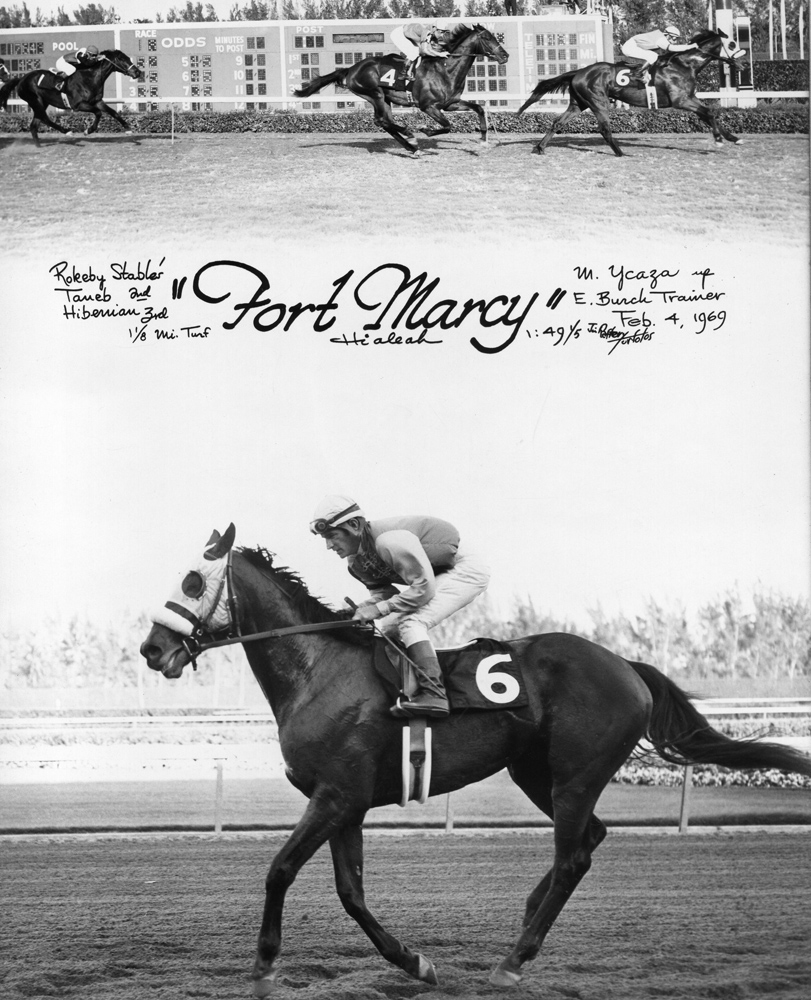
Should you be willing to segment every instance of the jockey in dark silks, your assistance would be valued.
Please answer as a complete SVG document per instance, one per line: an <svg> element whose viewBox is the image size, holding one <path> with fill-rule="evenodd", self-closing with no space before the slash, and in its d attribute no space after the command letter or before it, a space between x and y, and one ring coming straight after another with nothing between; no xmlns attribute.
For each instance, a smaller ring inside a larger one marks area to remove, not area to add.
<svg viewBox="0 0 811 1000"><path fill-rule="evenodd" d="M57 84L57 90L64 91L65 81L79 69L88 67L93 65L100 59L99 49L93 45L89 45L65 56L61 56L57 61L56 68L61 77Z"/></svg>
<svg viewBox="0 0 811 1000"><path fill-rule="evenodd" d="M441 717L448 714L449 707L438 659L428 634L429 630L483 593L489 582L489 569L482 559L460 542L458 531L448 521L421 515L397 517L368 521L356 502L347 496L329 495L319 504L310 523L311 531L325 539L328 548L347 561L348 572L367 587L372 597L356 609L354 619L365 622L377 621L380 632L400 638L417 670L418 691L407 701L399 700L391 713L400 716L420 716Z"/></svg>

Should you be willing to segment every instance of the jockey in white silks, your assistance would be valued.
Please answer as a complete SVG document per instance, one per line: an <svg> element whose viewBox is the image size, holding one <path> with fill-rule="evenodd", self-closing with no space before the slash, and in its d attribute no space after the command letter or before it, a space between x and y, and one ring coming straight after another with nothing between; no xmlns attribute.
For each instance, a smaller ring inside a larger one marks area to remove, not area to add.
<svg viewBox="0 0 811 1000"><path fill-rule="evenodd" d="M434 58L446 58L450 54L437 46L435 36L437 29L435 25L426 25L415 21L411 21L406 24L398 26L390 33L390 40L406 58L405 70L406 79L410 78L415 67L416 61L422 55Z"/></svg>
<svg viewBox="0 0 811 1000"><path fill-rule="evenodd" d="M679 29L672 25L668 25L663 30L657 29L635 35L626 40L620 48L623 55L633 58L642 60L644 64L641 77L643 84L647 87L650 83L650 68L658 59L660 50L675 52L686 51L699 48L695 43L681 44L676 44L677 39L681 37Z"/></svg>
<svg viewBox="0 0 811 1000"><path fill-rule="evenodd" d="M55 69L61 74L62 78L57 85L57 89L63 90L66 79L73 75L77 69L91 66L99 60L100 56L98 48L94 45L90 45L58 58Z"/></svg>
<svg viewBox="0 0 811 1000"><path fill-rule="evenodd" d="M417 670L418 690L410 700L399 700L391 711L394 715L442 717L448 714L449 706L439 663L428 634L429 630L482 594L489 583L490 571L483 559L461 542L457 529L447 521L425 515L415 515L369 520L354 500L344 495L329 495L318 504L310 524L310 531L325 539L327 548L346 560L348 571L368 588L371 598L358 606L353 618L365 622L376 621L380 632L399 637Z"/></svg>

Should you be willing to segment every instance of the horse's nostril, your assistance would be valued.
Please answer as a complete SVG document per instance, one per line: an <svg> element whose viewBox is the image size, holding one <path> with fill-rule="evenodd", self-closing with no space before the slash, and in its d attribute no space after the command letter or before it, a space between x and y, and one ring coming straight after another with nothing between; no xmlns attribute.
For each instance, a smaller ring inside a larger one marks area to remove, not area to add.
<svg viewBox="0 0 811 1000"><path fill-rule="evenodd" d="M143 657L148 660L156 658L160 655L160 651L158 647L145 641L140 648L140 652Z"/></svg>

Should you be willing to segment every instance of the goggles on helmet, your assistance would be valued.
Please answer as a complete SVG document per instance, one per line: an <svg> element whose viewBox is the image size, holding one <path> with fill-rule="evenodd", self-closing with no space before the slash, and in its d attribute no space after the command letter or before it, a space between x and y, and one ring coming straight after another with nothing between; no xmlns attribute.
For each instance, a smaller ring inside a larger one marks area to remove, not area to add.
<svg viewBox="0 0 811 1000"><path fill-rule="evenodd" d="M328 518L318 518L311 523L310 529L313 534L323 534L327 531L348 519L355 511L360 517L360 509L357 503L353 504Z"/></svg>

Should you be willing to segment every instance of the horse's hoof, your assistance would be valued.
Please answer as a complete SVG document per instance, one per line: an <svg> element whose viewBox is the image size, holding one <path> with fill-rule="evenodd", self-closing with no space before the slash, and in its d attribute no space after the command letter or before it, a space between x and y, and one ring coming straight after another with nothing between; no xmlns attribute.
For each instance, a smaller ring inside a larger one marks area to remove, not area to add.
<svg viewBox="0 0 811 1000"><path fill-rule="evenodd" d="M733 144L738 145L743 144L744 140L741 138L737 138L733 140Z"/></svg>
<svg viewBox="0 0 811 1000"><path fill-rule="evenodd" d="M418 969L416 978L432 985L438 985L438 980L433 963L420 953L417 954L418 964Z"/></svg>
<svg viewBox="0 0 811 1000"><path fill-rule="evenodd" d="M271 996L275 989L276 972L272 972L254 982L253 992L255 997L259 998L263 998Z"/></svg>
<svg viewBox="0 0 811 1000"><path fill-rule="evenodd" d="M522 978L520 973L513 972L506 968L503 962L494 969L489 978L490 985L501 987L513 987L519 984Z"/></svg>
<svg viewBox="0 0 811 1000"><path fill-rule="evenodd" d="M422 156L422 152L418 149L414 149L411 154L412 158L419 158Z"/></svg>

